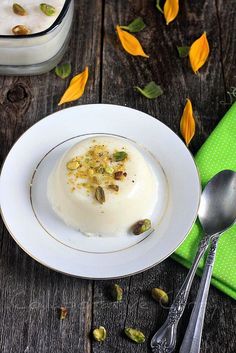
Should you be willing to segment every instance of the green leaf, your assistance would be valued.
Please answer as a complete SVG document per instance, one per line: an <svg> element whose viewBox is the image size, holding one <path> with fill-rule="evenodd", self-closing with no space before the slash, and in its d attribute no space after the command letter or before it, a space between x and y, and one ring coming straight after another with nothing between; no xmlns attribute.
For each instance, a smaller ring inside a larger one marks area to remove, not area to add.
<svg viewBox="0 0 236 353"><path fill-rule="evenodd" d="M55 68L55 72L57 76L63 79L67 78L71 73L71 65L69 63L65 63L65 64L60 65Z"/></svg>
<svg viewBox="0 0 236 353"><path fill-rule="evenodd" d="M156 7L163 15L163 11L160 5L160 0L157 0L156 3Z"/></svg>
<svg viewBox="0 0 236 353"><path fill-rule="evenodd" d="M163 94L163 91L159 85L158 85L153 81L152 81L149 83L142 89L139 87L135 86L136 89L144 96L149 99L154 99Z"/></svg>
<svg viewBox="0 0 236 353"><path fill-rule="evenodd" d="M178 53L180 58L183 58L188 56L189 54L190 47L188 46L177 46Z"/></svg>
<svg viewBox="0 0 236 353"><path fill-rule="evenodd" d="M142 30L146 27L146 25L141 17L139 17L137 18L131 22L128 26L120 26L120 28L121 28L128 31L132 33L134 33L138 32Z"/></svg>

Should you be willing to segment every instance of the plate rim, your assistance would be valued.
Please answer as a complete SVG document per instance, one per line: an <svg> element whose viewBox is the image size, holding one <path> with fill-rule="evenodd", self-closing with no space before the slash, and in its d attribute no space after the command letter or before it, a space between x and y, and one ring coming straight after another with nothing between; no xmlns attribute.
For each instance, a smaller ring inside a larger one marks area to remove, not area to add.
<svg viewBox="0 0 236 353"><path fill-rule="evenodd" d="M201 197L202 189L199 171L192 153L186 146L183 141L178 134L174 132L171 128L157 118L147 113L140 110L125 106L117 104L97 103L88 103L62 109L52 113L46 116L38 121L32 125L18 137L14 143L11 147L3 161L0 171L0 178L1 178L4 167L8 157L10 153L15 146L24 136L27 133L38 124L50 118L52 118L59 113L59 115L62 111L71 110L75 110L81 107L94 106L103 106L123 108L136 112L144 114L153 119L166 128L173 134L177 137L178 141L185 147L185 150L189 155L194 165L198 181L198 204L196 209L196 213L192 222L189 228L183 238L174 249L166 255L160 260L142 269L124 274L110 277L89 277L82 275L78 275L66 272L53 267L47 264L30 253L19 241L15 236L11 230L4 216L0 199L0 214L2 218L4 224L7 230L18 246L28 255L35 261L49 269L65 275L77 278L85 279L90 280L108 280L125 278L131 276L141 273L150 269L156 266L165 260L173 254L181 245L186 239L190 231L197 219L200 202Z"/></svg>

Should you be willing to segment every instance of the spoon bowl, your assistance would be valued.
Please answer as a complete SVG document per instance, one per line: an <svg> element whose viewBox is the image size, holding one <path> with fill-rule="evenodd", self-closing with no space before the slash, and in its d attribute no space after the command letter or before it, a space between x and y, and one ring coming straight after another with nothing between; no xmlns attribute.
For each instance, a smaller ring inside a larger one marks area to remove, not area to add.
<svg viewBox="0 0 236 353"><path fill-rule="evenodd" d="M236 218L236 172L229 170L223 170L214 176L205 187L201 197L201 200L198 215L199 219L204 231L207 235L211 235L223 232L228 228L235 222Z"/></svg>

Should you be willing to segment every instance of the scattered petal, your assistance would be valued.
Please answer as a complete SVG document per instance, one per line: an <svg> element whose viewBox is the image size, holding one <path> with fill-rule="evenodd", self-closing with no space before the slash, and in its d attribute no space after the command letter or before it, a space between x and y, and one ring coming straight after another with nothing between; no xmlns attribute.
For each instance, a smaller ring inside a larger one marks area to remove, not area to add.
<svg viewBox="0 0 236 353"><path fill-rule="evenodd" d="M139 92L147 98L150 99L154 99L163 94L163 91L159 85L158 85L153 81L152 81L149 83L142 89L140 87L136 86L135 87Z"/></svg>
<svg viewBox="0 0 236 353"><path fill-rule="evenodd" d="M209 44L207 39L206 32L204 32L201 37L194 41L190 48L189 54L190 62L192 69L195 73L204 65L209 55L210 50L209 49Z"/></svg>
<svg viewBox="0 0 236 353"><path fill-rule="evenodd" d="M166 23L167 25L175 19L178 14L179 10L179 0L166 0L166 1L164 5L164 16L166 20Z"/></svg>
<svg viewBox="0 0 236 353"><path fill-rule="evenodd" d="M177 46L178 53L180 58L183 58L188 56L189 54L190 47L188 46Z"/></svg>
<svg viewBox="0 0 236 353"><path fill-rule="evenodd" d="M146 26L142 18L140 17L139 17L135 19L127 26L120 26L120 28L128 31L132 33L136 33L144 29Z"/></svg>
<svg viewBox="0 0 236 353"><path fill-rule="evenodd" d="M141 45L137 38L129 33L121 29L120 26L116 25L118 26L116 28L118 36L125 51L134 56L138 56L149 57L143 50Z"/></svg>
<svg viewBox="0 0 236 353"><path fill-rule="evenodd" d="M195 134L195 120L193 115L192 104L190 100L188 98L184 109L182 117L180 123L180 130L183 137L185 141L187 146L188 146Z"/></svg>
<svg viewBox="0 0 236 353"><path fill-rule="evenodd" d="M87 83L88 77L88 67L86 67L84 71L81 73L75 76L71 81L69 86L62 97L58 105L61 105L65 103L73 101L78 99L83 95L86 83Z"/></svg>

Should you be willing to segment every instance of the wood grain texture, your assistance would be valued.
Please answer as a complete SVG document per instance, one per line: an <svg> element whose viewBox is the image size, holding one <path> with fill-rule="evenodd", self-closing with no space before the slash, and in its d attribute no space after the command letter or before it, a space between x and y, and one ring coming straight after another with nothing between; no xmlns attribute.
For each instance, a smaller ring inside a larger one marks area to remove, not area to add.
<svg viewBox="0 0 236 353"><path fill-rule="evenodd" d="M40 265L26 255L15 243L1 223L0 244L0 353L29 353L56 352L60 353L91 352L91 344L89 336L91 329L92 301L92 282L68 277L52 271ZM53 71L45 75L32 77L0 77L0 122L1 160L2 162L11 146L25 130L47 115L60 109L57 104L70 79L63 81L56 77ZM71 42L63 62L71 62L74 74L83 70L85 66L89 65L91 74L87 91L80 101L80 104L93 103L99 102L100 82L100 59L101 37L102 5L100 1L81 1L76 3L76 9ZM69 318L63 322L59 322L57 310L63 304L69 308Z"/></svg>
<svg viewBox="0 0 236 353"><path fill-rule="evenodd" d="M179 134L179 122L186 98L191 98L197 119L197 133L191 145L191 151L195 153L208 136L229 107L230 99L227 91L236 86L236 4L234 0L192 1L180 1L180 13L174 22L166 26L162 15L155 9L155 1L143 0L77 0L71 43L63 61L71 62L74 74L82 71L88 64L90 75L85 94L79 101L66 106L99 102L124 105L142 110L162 121ZM1 222L0 238L0 353L125 353L141 353L150 352L149 345L152 336L165 320L168 310L153 301L150 295L151 287L161 287L167 291L171 302L178 290L188 271L170 259L143 273L115 281L89 281L72 278L52 271L38 264L22 251L15 243ZM15 141L25 130L50 113L60 109L57 104L70 79L62 81L51 72L45 75L32 77L0 77L0 157L2 162ZM235 302L211 286L206 315L201 352L232 353L236 352L235 324L236 312ZM114 30L117 24L126 24L138 16L142 16L147 26L143 31L137 34L146 52L150 55L149 59L132 57L123 51ZM176 45L189 45L206 30L211 50L211 54L207 63L201 70L199 75L193 75L187 59L180 59L176 50ZM154 79L164 89L164 95L155 100L148 100L141 96L132 88L136 85L142 86ZM179 329L177 352L196 296L199 280L195 278L188 305ZM124 337L123 331L126 326L141 328L147 337L147 342L141 345L136 345ZM109 338L102 344L92 341L90 333L91 329L99 325L106 326ZM113 302L109 295L109 289L112 283L119 283L124 290L124 300L120 303ZM59 322L57 310L63 303L69 310L69 317L63 322Z"/></svg>

